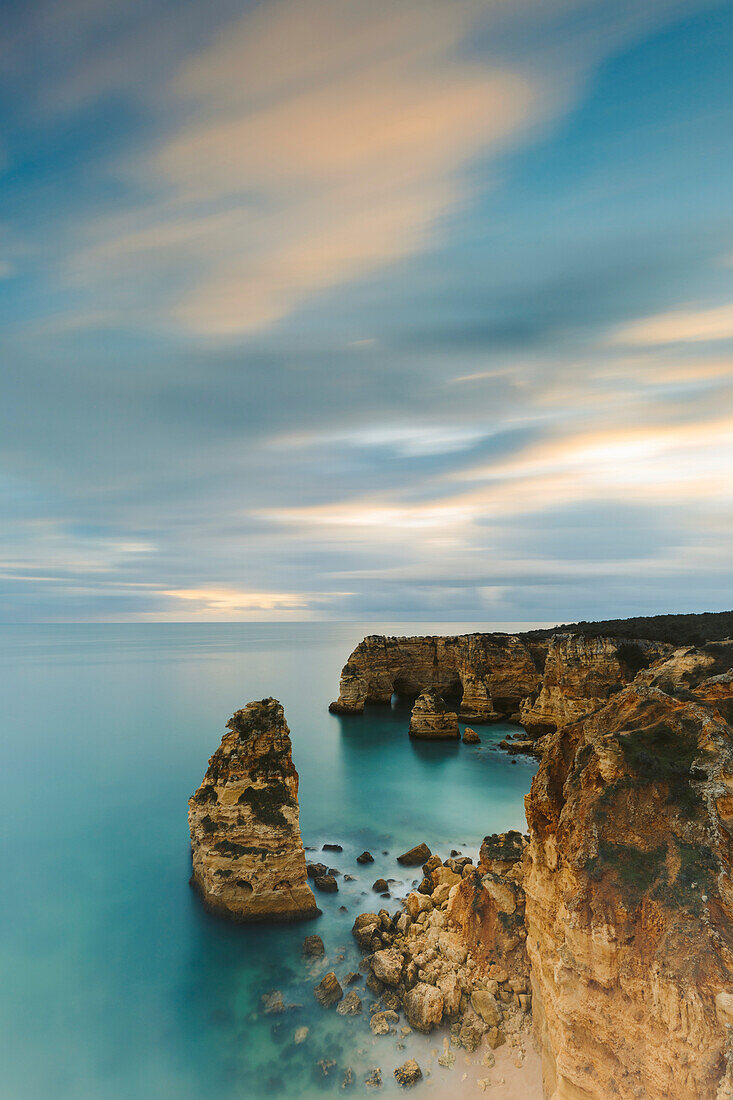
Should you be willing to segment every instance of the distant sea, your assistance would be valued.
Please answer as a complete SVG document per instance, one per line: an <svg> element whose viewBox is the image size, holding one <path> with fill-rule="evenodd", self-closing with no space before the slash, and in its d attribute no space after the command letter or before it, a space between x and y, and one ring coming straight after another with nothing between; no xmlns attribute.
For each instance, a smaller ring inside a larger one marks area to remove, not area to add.
<svg viewBox="0 0 733 1100"><path fill-rule="evenodd" d="M319 932L337 974L358 969L359 954L349 932L356 913L385 905L370 889L376 877L397 878L394 897L406 893L415 875L395 863L397 853L423 840L445 857L453 847L474 856L485 834L525 826L523 801L535 769L528 759L513 760L495 748L508 726L479 727L481 746L414 743L406 736L410 710L403 704L369 709L363 717L341 718L328 714L327 704L337 696L340 669L354 645L367 633L424 634L493 629L491 623L362 623L162 624L12 626L0 628L0 689L3 754L0 803L3 887L0 914L0 1094L4 1100L274 1100L338 1094L346 1065L355 1069L354 1095L362 1095L364 1073L381 1065L387 1096L396 1091L391 1070L414 1052L425 1061L434 1042L411 1035L401 1051L395 1037L374 1038L368 1028L368 991L362 1017L341 1017L316 1005L311 991L326 967L301 958L303 936ZM285 706L300 783L301 828L305 844L341 843L343 854L309 855L358 878L333 895L317 895L324 916L304 924L269 927L235 927L207 915L188 885L190 866L187 806L232 713L250 700L273 695ZM275 988L301 1007L281 1016L264 1016L259 1011L261 994ZM363 869L354 860L367 847L377 862ZM297 1027L310 1028L303 1044L293 1042ZM325 1078L318 1061L337 1063ZM501 624L498 629L526 629L529 624Z"/></svg>

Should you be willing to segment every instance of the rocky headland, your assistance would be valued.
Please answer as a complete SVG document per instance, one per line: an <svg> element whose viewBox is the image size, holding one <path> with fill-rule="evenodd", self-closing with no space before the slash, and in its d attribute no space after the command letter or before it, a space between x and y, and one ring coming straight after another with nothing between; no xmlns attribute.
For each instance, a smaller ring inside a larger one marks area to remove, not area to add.
<svg viewBox="0 0 733 1100"><path fill-rule="evenodd" d="M733 1095L733 642L675 646L664 640L567 631L543 637L475 635L445 639L366 638L345 665L336 712L356 713L368 702L386 702L392 693L441 692L475 720L520 714L541 760L526 802L529 833L485 838L478 863L429 857L419 889L407 897L402 911L361 914L353 930L365 957L370 989L381 996L383 1012L404 1012L408 1025L421 1031L447 1024L453 1043L470 1048L518 1042L530 1017L543 1062L544 1095L549 1100L726 1100Z"/></svg>
<svg viewBox="0 0 733 1100"><path fill-rule="evenodd" d="M188 803L193 870L191 882L209 910L235 921L293 920L316 916L320 912L308 883L304 850L299 826L298 775L292 760L290 733L279 701L271 698L251 703L234 714L218 748L211 758L203 781Z"/></svg>

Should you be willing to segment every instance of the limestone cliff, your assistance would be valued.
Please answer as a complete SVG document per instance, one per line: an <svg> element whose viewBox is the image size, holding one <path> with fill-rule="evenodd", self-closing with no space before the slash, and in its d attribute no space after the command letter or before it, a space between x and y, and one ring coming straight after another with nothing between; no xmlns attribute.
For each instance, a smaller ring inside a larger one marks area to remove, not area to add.
<svg viewBox="0 0 733 1100"><path fill-rule="evenodd" d="M669 647L661 643L645 641L626 641L617 639L568 634L557 634L550 637L539 694L523 701L520 713L521 722L530 736L540 737L604 705L611 695L635 677L638 672L669 651Z"/></svg>
<svg viewBox="0 0 733 1100"><path fill-rule="evenodd" d="M542 1047L546 1098L553 1100L614 1097L653 1100L710 1100L727 1095L733 1081L725 1059L733 992L733 892L731 877L733 818L733 732L723 716L731 702L731 677L718 669L728 656L687 650L675 653L644 671L594 713L546 737L543 758L526 802L530 841L522 876L526 897L527 948L531 969L535 1028Z"/></svg>
<svg viewBox="0 0 733 1100"><path fill-rule="evenodd" d="M426 689L437 691L446 701L461 699L461 717L477 721L489 721L518 714L521 702L540 687L540 672L547 646L546 642L528 643L515 636L499 634L473 634L453 637L396 637L368 636L356 647L342 670L339 699L330 705L332 712L342 714L362 713L365 703L390 703L393 693L405 696L416 696Z"/></svg>
<svg viewBox="0 0 733 1100"><path fill-rule="evenodd" d="M192 883L209 909L234 921L293 920L317 915L319 911L307 880L305 858L299 825L298 776L292 760L290 734L280 702L271 698L251 703L235 713L227 725L228 730L210 761L202 784L188 802L193 866Z"/></svg>
<svg viewBox="0 0 733 1100"><path fill-rule="evenodd" d="M415 696L428 689L437 692L447 701L460 701L460 717L471 721L521 720L530 737L537 738L605 704L608 698L671 648L663 643L559 634L536 641L528 636L487 633L444 637L366 637L353 651L342 671L339 698L329 708L336 714L360 714L367 703L389 703L393 694Z"/></svg>

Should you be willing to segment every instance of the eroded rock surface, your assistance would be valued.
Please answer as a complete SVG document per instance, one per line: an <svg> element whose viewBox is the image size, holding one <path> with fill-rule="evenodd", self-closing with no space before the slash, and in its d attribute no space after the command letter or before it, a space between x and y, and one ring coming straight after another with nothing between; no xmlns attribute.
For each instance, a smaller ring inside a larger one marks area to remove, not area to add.
<svg viewBox="0 0 733 1100"><path fill-rule="evenodd" d="M557 634L550 637L542 677L542 685L536 698L529 698L523 702L520 712L521 723L531 737L540 737L603 706L611 696L643 670L669 651L669 647L661 643L567 634Z"/></svg>
<svg viewBox="0 0 733 1100"><path fill-rule="evenodd" d="M188 803L193 867L192 883L209 909L234 921L291 920L315 916L320 912L307 881L305 858L299 825L298 776L292 760L290 735L281 704L273 698L251 703L234 714L218 749L211 758L203 782Z"/></svg>
<svg viewBox="0 0 733 1100"><path fill-rule="evenodd" d="M416 697L426 690L436 691L447 702L461 697L461 715L466 718L488 721L517 714L522 701L539 687L546 642L526 642L515 636L499 634L473 634L450 637L412 637L404 638L373 636L365 638L352 653L342 671L339 699L330 705L332 712L342 714L361 713L367 703L389 703L393 693Z"/></svg>
<svg viewBox="0 0 733 1100"><path fill-rule="evenodd" d="M452 739L457 740L459 736L458 721L456 712L449 709L440 695L432 690L426 690L420 694L413 707L409 728L409 735L414 738L420 738L432 740L441 739Z"/></svg>
<svg viewBox="0 0 733 1100"><path fill-rule="evenodd" d="M339 698L329 709L338 714L360 714L368 703L389 703L394 692L408 698L430 692L446 703L449 711L454 699L462 719L485 722L506 719L521 721L531 738L538 738L598 708L642 670L672 650L666 643L560 633L539 639L529 635L479 634L443 637L367 637L354 649L342 671Z"/></svg>
<svg viewBox="0 0 733 1100"><path fill-rule="evenodd" d="M527 949L531 966L535 1028L542 1047L545 1095L556 1100L578 1096L689 1100L714 1100L728 1095L733 1082L725 1048L731 1033L717 1006L733 991L733 889L731 885L731 847L733 831L733 731L725 719L731 700L731 678L719 668L731 659L724 645L713 652L681 650L651 666L591 715L550 735L526 805L531 837L523 877L526 900Z"/></svg>

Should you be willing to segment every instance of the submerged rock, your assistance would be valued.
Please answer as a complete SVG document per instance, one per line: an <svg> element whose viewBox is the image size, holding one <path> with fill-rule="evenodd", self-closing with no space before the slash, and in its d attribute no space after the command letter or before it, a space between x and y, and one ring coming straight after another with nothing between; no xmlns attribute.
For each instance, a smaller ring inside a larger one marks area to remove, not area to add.
<svg viewBox="0 0 733 1100"><path fill-rule="evenodd" d="M298 775L292 761L290 735L281 704L273 698L251 703L233 715L227 725L228 730L210 761L204 780L189 802L189 817L193 870L191 882L209 910L236 921L291 920L316 916L320 911L307 881L305 859L299 824Z"/></svg>
<svg viewBox="0 0 733 1100"><path fill-rule="evenodd" d="M318 935L311 935L304 938L302 949L302 953L307 956L312 957L321 957L325 954L325 950L322 938Z"/></svg>

